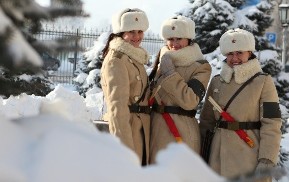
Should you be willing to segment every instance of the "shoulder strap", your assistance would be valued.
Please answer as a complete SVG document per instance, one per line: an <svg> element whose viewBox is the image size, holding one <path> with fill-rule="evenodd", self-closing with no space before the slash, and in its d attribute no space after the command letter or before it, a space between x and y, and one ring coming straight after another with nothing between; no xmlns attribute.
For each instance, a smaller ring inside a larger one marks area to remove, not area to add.
<svg viewBox="0 0 289 182"><path fill-rule="evenodd" d="M257 73L249 79L240 87L239 88L233 95L227 103L224 108L224 111L226 111L229 106L235 98L248 84L255 78L261 74L263 73L259 72Z"/></svg>
<svg viewBox="0 0 289 182"><path fill-rule="evenodd" d="M250 83L253 79L262 74L262 72L259 72L257 73L249 79L244 83L243 82L243 86L242 84L240 88L239 86L239 88L233 95L229 100L225 106L223 110L225 111L227 110L229 106L236 97L245 87L246 86ZM219 122L220 124L221 118L222 120L222 115L221 114L217 122L217 126Z"/></svg>

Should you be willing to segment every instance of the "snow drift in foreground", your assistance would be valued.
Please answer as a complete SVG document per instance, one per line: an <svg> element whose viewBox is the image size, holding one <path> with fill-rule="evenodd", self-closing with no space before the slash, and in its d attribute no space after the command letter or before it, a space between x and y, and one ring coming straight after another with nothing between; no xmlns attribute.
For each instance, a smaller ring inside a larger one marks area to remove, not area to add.
<svg viewBox="0 0 289 182"><path fill-rule="evenodd" d="M183 144L170 144L167 149L160 152L157 161L157 165L153 165L146 167L141 167L136 154L122 144L119 139L107 133L103 133L97 130L91 121L91 116L95 117L86 106L88 102L91 107L92 101L86 101L74 92L67 90L59 86L56 89L45 97L29 96L25 94L15 97L12 96L5 100L0 100L0 115L2 115L0 125L0 181L19 182L58 182L62 181L77 182L114 181L142 182L152 181L181 182L185 181L220 182L225 180L210 169L203 161L200 157Z"/></svg>
<svg viewBox="0 0 289 182"><path fill-rule="evenodd" d="M171 144L157 156L157 164L145 167L141 167L136 154L121 143L119 139L109 134L98 131L92 121L100 117L103 105L102 94L98 93L84 99L76 92L67 89L61 86L57 86L54 90L45 97L31 96L24 94L17 96L12 96L7 99L0 99L0 181L11 182L60 182L64 181L75 182L89 182L102 181L113 182L117 181L140 182L154 181L179 182L191 181L194 182L219 182L227 180L221 177L209 168L198 155L191 150L184 144ZM284 138L282 143L286 150L287 146L289 136ZM288 181L289 177L285 177L279 182Z"/></svg>

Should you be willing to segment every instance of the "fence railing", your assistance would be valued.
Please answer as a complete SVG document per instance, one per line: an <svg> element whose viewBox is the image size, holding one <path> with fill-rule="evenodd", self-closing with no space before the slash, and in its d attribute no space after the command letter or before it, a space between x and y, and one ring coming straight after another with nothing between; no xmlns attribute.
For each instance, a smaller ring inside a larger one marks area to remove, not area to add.
<svg viewBox="0 0 289 182"><path fill-rule="evenodd" d="M60 39L65 39L69 40L71 38L77 38L73 44L82 48L87 48L91 47L100 35L107 31L97 31L99 30L91 31L93 30L88 31L84 29L80 30L81 29L75 29L71 30L65 29L58 29L50 28L45 27L42 31L36 34L34 37L41 41L48 41ZM61 64L57 71L48 71L48 75L54 83L59 84L57 83L64 84L71 84L74 76L74 72L77 68L75 67L77 66L76 62L81 59L81 55L85 50L82 51L64 52L56 52L51 56L60 60ZM152 60L164 44L164 41L157 35L151 34L147 34L142 42L142 47L147 50L151 57Z"/></svg>

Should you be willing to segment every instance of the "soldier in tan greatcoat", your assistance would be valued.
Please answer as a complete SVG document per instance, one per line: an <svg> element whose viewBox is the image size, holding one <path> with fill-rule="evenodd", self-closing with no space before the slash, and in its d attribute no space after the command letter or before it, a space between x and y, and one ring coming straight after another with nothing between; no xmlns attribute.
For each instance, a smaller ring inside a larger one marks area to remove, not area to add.
<svg viewBox="0 0 289 182"><path fill-rule="evenodd" d="M148 98L146 90L148 78L144 65L148 63L149 55L144 49L140 47L141 42L144 36L144 32L148 29L149 23L146 15L141 9L124 9L113 17L112 22L113 33L109 37L106 46L103 51L104 60L101 71L101 83L107 107L107 112L104 119L109 122L109 129L110 133L119 137L122 143L123 143L137 154L142 165L147 165L149 154L149 143L150 121L149 115L150 111L148 105Z"/></svg>
<svg viewBox="0 0 289 182"><path fill-rule="evenodd" d="M235 125L229 123L222 117L214 136L211 147L211 154L209 158L209 164L217 173L228 178L232 178L252 172L271 168L277 164L281 137L281 115L278 102L279 100L275 86L271 76L263 73L255 78L245 86L243 90L238 94L228 107L227 112L235 119ZM259 61L252 52L255 51L255 41L254 37L250 32L240 29L232 29L223 34L220 40L220 49L222 54L226 57L220 73L211 80L207 93L205 101L200 117L200 127L202 138L204 138L207 129L213 129L220 117L220 112L207 100L210 95L223 110L228 101L240 86L257 73L262 71ZM250 147L246 142L239 137L235 130L243 130L253 142L254 146ZM268 178L260 181L272 181Z"/></svg>
<svg viewBox="0 0 289 182"><path fill-rule="evenodd" d="M154 100L152 107L150 153L150 163L156 163L156 156L160 150L165 149L169 143L176 142L181 140L197 153L200 153L200 133L198 123L195 117L197 106L204 97L210 76L211 72L211 65L206 61L197 43L194 42L195 34L195 23L190 19L182 16L178 16L167 20L163 22L161 34L167 45L162 48L161 49L153 70L150 75L150 79L152 79L152 96ZM170 127L166 122L163 116L164 112L170 116L181 137L177 137L170 131Z"/></svg>

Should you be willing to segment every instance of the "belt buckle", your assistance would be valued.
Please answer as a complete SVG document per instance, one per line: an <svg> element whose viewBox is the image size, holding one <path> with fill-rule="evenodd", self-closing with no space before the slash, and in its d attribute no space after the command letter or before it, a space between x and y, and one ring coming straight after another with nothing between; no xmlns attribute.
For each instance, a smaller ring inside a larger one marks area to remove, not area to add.
<svg viewBox="0 0 289 182"><path fill-rule="evenodd" d="M139 114L140 112L141 114L141 106L137 106L138 110L137 108Z"/></svg>
<svg viewBox="0 0 289 182"><path fill-rule="evenodd" d="M233 122L228 122L228 128L226 129L233 130L236 131L234 130L239 130L239 123L235 121Z"/></svg>

